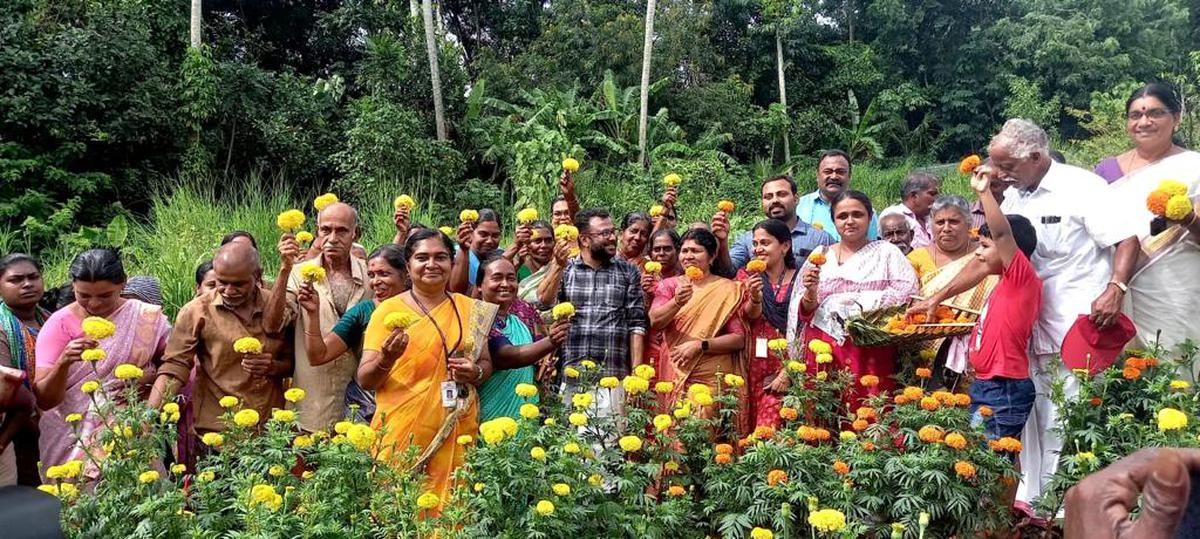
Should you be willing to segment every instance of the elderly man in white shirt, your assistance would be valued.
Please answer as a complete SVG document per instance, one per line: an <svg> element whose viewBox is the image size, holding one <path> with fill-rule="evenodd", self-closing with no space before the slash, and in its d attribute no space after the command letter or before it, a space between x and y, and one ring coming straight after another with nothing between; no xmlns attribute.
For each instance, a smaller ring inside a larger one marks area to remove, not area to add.
<svg viewBox="0 0 1200 539"><path fill-rule="evenodd" d="M893 214L903 215L912 231L911 248L916 249L927 246L933 242L932 229L930 218L930 208L939 195L940 180L934 175L924 172L912 172L906 178L902 185L902 202L884 209L879 215L880 219Z"/></svg>
<svg viewBox="0 0 1200 539"><path fill-rule="evenodd" d="M1029 219L1037 233L1037 247L1031 261L1043 281L1042 307L1030 341L1031 376L1037 391L1037 399L1022 436L1024 448L1020 460L1023 477L1016 498L1027 503L1037 498L1056 469L1063 441L1052 432L1058 412L1048 398L1054 379L1064 378L1066 396L1078 395L1079 385L1074 375L1059 363L1054 366L1065 335L1080 315L1086 314L1101 328L1112 324L1118 315L1138 251L1137 239L1129 234L1129 225L1120 221L1104 180L1089 171L1051 161L1046 133L1031 121L1011 118L989 144L989 154L997 175L1011 184L1001 209L1007 214L1017 214Z"/></svg>

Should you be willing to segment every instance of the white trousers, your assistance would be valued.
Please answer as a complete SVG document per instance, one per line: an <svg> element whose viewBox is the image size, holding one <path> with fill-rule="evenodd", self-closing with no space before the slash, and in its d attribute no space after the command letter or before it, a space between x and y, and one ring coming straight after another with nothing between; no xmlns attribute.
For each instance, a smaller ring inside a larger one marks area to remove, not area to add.
<svg viewBox="0 0 1200 539"><path fill-rule="evenodd" d="M1057 422L1058 410L1050 399L1051 388L1056 378L1064 379L1064 393L1070 399L1079 394L1080 384L1075 375L1059 361L1056 367L1057 354L1033 355L1030 362L1030 374L1036 393L1034 405L1023 431L1021 440L1023 449L1019 456L1021 479L1016 495L1017 500L1033 504L1040 495L1057 469L1063 441L1051 430Z"/></svg>

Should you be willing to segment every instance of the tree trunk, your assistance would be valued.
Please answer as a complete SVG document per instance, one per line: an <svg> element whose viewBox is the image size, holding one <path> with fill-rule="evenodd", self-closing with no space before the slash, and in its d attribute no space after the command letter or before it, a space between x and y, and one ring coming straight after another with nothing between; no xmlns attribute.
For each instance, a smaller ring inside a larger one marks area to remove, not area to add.
<svg viewBox="0 0 1200 539"><path fill-rule="evenodd" d="M655 0L648 0L645 23L643 56L640 91L640 109L638 138L639 142L639 164L645 168L648 164L646 156L648 112L648 91L654 32Z"/></svg>
<svg viewBox="0 0 1200 539"><path fill-rule="evenodd" d="M854 5L853 0L846 0L845 7L845 13L848 30L848 42L854 42Z"/></svg>
<svg viewBox="0 0 1200 539"><path fill-rule="evenodd" d="M438 48L435 33L432 4L432 0L422 0L422 11L427 51L429 63L435 118L437 141L445 141L447 138L441 90L441 84L438 63Z"/></svg>
<svg viewBox="0 0 1200 539"><path fill-rule="evenodd" d="M775 43L777 62L777 71L780 99L781 104L786 118L788 114L788 110L784 69L784 62L782 42L780 32L777 30L775 34ZM784 163L790 163L791 159L790 148L790 130L785 124L783 134Z"/></svg>
<svg viewBox="0 0 1200 539"><path fill-rule="evenodd" d="M190 27L190 46L194 48L200 47L201 41L202 0L191 0Z"/></svg>

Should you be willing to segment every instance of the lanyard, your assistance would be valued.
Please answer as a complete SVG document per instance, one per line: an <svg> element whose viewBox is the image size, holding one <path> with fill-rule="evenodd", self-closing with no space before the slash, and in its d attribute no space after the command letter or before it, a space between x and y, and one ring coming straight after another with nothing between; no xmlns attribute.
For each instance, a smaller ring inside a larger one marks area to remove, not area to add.
<svg viewBox="0 0 1200 539"><path fill-rule="evenodd" d="M449 293L445 293L446 297L450 302L454 311L459 331L458 339L453 348L447 348L448 340L444 332L435 319L431 316L428 308L410 291L410 295L420 308L425 316L434 326L442 340L442 346L447 362L452 351L457 349L461 345L463 330L463 324L456 304L453 300Z"/></svg>

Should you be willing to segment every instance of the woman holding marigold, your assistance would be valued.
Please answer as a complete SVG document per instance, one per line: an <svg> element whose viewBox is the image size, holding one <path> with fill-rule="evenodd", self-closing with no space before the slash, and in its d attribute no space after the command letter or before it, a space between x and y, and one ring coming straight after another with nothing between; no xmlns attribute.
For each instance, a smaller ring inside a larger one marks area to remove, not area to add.
<svg viewBox="0 0 1200 539"><path fill-rule="evenodd" d="M748 408L743 412L754 419L755 426L779 427L782 398L789 386L789 377L784 371L779 353L768 349L767 342L784 338L787 330L787 311L798 272L792 246L790 230L784 222L774 219L767 219L756 224L752 230L752 252L755 258L749 261L744 269L739 270L736 278L751 290L751 300L746 303L743 312L748 325Z"/></svg>
<svg viewBox="0 0 1200 539"><path fill-rule="evenodd" d="M802 293L793 294L788 313L788 340L794 345L808 343L805 353L809 360L809 369L849 369L857 380L866 375L878 376L879 384L869 388L857 383L846 391L854 407L866 396L891 391L896 367L896 347L860 348L849 339L844 326L846 320L859 313L906 303L918 290L918 281L914 269L898 248L884 240L869 240L866 235L874 212L866 194L852 190L836 195L831 206L831 214L841 239L823 253L813 253L801 269Z"/></svg>
<svg viewBox="0 0 1200 539"><path fill-rule="evenodd" d="M1181 277L1193 273L1200 264L1200 223L1195 214L1196 203L1200 196L1200 154L1174 144L1173 135L1181 120L1181 104L1173 89L1161 83L1152 83L1136 90L1126 103L1126 129L1135 147L1130 151L1102 162L1096 168L1097 174L1111 182L1114 198L1128 205L1122 220L1130 225L1129 235L1138 236L1141 249L1124 301L1123 311L1129 315L1137 328L1140 345L1148 347L1158 343L1167 351L1172 351L1186 339L1200 341L1200 318L1193 315L1200 298L1200 280ZM1184 204L1168 212L1169 195L1154 201L1150 195L1165 188L1173 194L1184 195ZM1155 220L1156 214L1167 214Z"/></svg>
<svg viewBox="0 0 1200 539"><path fill-rule="evenodd" d="M90 443L102 426L93 412L92 398L103 399L102 393L118 395L127 382L117 379L114 372L119 364L132 364L142 369L144 378L132 382L147 390L153 379L171 328L160 307L120 296L127 278L122 263L115 250L93 249L79 254L70 265L69 272L76 300L46 320L36 342L36 375L34 391L43 414L39 423L41 434L39 442L43 469L85 457L85 451L100 451ZM78 445L65 417L73 413L83 414L78 427L80 436L89 447ZM89 379L99 381L107 391L87 395L80 389Z"/></svg>
<svg viewBox="0 0 1200 539"><path fill-rule="evenodd" d="M377 411L371 426L381 433L379 459L393 459L413 444L420 448L419 467L427 474L429 490L445 501L451 496L454 472L463 462L465 448L453 442L461 434L474 434L477 427L478 403L475 388L486 381L492 370L486 343L496 312L496 306L447 291L452 267L454 247L449 238L436 230L420 230L408 239L405 250L412 288L379 304L371 318L363 341L363 357L357 372L357 380L364 389L376 391Z"/></svg>
<svg viewBox="0 0 1200 539"><path fill-rule="evenodd" d="M679 262L680 237L673 229L660 229L653 233L650 240L650 252L649 261L642 267L641 285L646 295L646 304L652 304L657 286L664 279L683 274L683 270ZM662 333L651 328L648 332L646 351L647 364L651 365L658 373L666 372L666 355L663 350L664 343ZM664 406L670 403L663 402Z"/></svg>
<svg viewBox="0 0 1200 539"><path fill-rule="evenodd" d="M693 229L683 234L680 259L685 268L685 275L665 279L658 285L649 317L651 328L662 331L666 359L664 369L658 372L660 381L674 381L674 388L667 402L673 402L693 383L716 388L718 373L743 375L745 371L744 359L745 339L742 321L743 286L735 281L711 274L711 267L717 248L717 238L705 229ZM751 301L761 302L761 289L750 289ZM747 418L745 414L740 414L739 419Z"/></svg>

